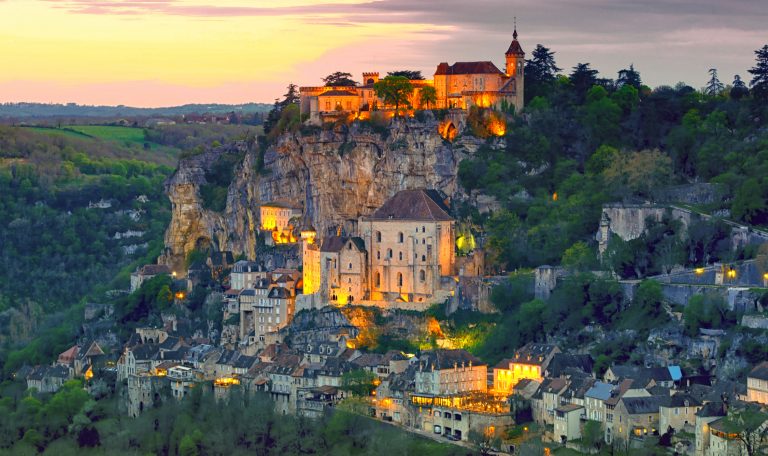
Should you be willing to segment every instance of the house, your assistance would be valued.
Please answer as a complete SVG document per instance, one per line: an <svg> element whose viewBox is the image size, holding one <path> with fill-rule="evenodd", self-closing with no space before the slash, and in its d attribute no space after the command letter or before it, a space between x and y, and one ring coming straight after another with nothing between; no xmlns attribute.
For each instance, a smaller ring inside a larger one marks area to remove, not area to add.
<svg viewBox="0 0 768 456"><path fill-rule="evenodd" d="M252 288L257 279L263 278L267 277L267 273L261 265L253 261L241 260L235 263L230 274L230 288L237 290L242 290L248 288Z"/></svg>
<svg viewBox="0 0 768 456"><path fill-rule="evenodd" d="M575 374L579 372L588 375L592 375L594 361L590 354L571 354L559 352L555 352L550 361L544 369L544 376L552 378L570 374Z"/></svg>
<svg viewBox="0 0 768 456"><path fill-rule="evenodd" d="M66 381L70 379L70 370L65 366L59 364L52 366L37 366L27 375L26 379L28 388L34 388L41 393L54 393L60 389Z"/></svg>
<svg viewBox="0 0 768 456"><path fill-rule="evenodd" d="M543 380L545 371L556 354L560 353L560 349L554 345L546 344L529 343L517 350L512 358L503 360L494 368L493 377L494 390L501 392L511 392L513 387L522 379L531 379L541 383Z"/></svg>
<svg viewBox="0 0 768 456"><path fill-rule="evenodd" d="M455 350L438 349L422 352L418 357L418 366L415 375L415 393L426 394L436 396L487 390L487 365L482 362L465 350Z"/></svg>
<svg viewBox="0 0 768 456"><path fill-rule="evenodd" d="M580 428L581 417L584 413L584 407L576 404L566 404L555 408L554 413L554 438L560 443L564 444L571 440L581 439L581 426Z"/></svg>
<svg viewBox="0 0 768 456"><path fill-rule="evenodd" d="M540 424L554 425L554 411L561 403L561 397L568 387L568 381L564 378L558 378L554 379L544 378L538 390L531 399L531 407L534 421Z"/></svg>
<svg viewBox="0 0 768 456"><path fill-rule="evenodd" d="M768 404L768 361L764 361L755 366L750 372L747 377L747 401L763 404Z"/></svg>
<svg viewBox="0 0 768 456"><path fill-rule="evenodd" d="M606 419L606 401L611 398L612 393L616 385L609 383L597 381L592 386L585 394L585 411L587 419L600 422L604 422Z"/></svg>
<svg viewBox="0 0 768 456"><path fill-rule="evenodd" d="M625 442L635 442L642 441L648 436L654 436L659 435L659 410L664 398L657 396L649 396L647 397L624 397L619 400L614 411L614 419L616 422L613 427L614 432L613 439L620 438Z"/></svg>
<svg viewBox="0 0 768 456"><path fill-rule="evenodd" d="M347 304L368 298L367 266L368 256L363 239L356 237L349 237L331 236L323 239L320 249L320 264L322 291L330 303Z"/></svg>
<svg viewBox="0 0 768 456"><path fill-rule="evenodd" d="M192 366L176 365L167 369L167 377L170 385L172 396L177 399L180 400L188 395L192 388L194 388L198 382L198 374Z"/></svg>
<svg viewBox="0 0 768 456"><path fill-rule="evenodd" d="M142 283L155 277L161 275L171 275L172 273L169 267L165 265L153 264L148 264L141 267L131 274L130 281L130 291L133 292L140 288Z"/></svg>
<svg viewBox="0 0 768 456"><path fill-rule="evenodd" d="M677 432L683 431L693 433L696 420L696 414L702 408L702 403L694 396L685 392L676 392L660 404L659 415L659 432L663 434L670 428Z"/></svg>
<svg viewBox="0 0 768 456"><path fill-rule="evenodd" d="M710 449L711 443L711 439L710 424L715 421L727 416L727 403L720 401L712 401L704 404L695 415L695 456L702 456L709 455L713 453Z"/></svg>

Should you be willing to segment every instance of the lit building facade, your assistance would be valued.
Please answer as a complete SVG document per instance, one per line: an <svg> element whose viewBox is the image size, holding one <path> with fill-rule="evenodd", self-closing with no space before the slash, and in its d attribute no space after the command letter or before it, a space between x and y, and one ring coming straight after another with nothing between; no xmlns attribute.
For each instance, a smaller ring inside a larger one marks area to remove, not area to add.
<svg viewBox="0 0 768 456"><path fill-rule="evenodd" d="M763 404L768 404L768 362L763 362L754 367L747 376L747 401Z"/></svg>
<svg viewBox="0 0 768 456"><path fill-rule="evenodd" d="M491 61L457 62L451 65L444 61L437 66L433 80L409 80L414 88L408 99L408 105L413 109L437 108L468 109L473 106L488 108L514 107L515 111L519 112L523 109L525 53L517 39L517 31L514 29L513 40L505 54L505 68L503 72ZM374 84L379 81L379 72L366 72L360 85L343 87L323 86L300 87L300 112L309 116L310 122L317 123L353 114L361 118L373 111L395 108L386 105L375 93ZM422 102L421 91L426 86L434 86L436 93L436 103L429 105Z"/></svg>
<svg viewBox="0 0 768 456"><path fill-rule="evenodd" d="M297 242L290 220L301 217L303 211L299 207L289 203L283 202L271 202L260 206L260 212L261 230L271 234L266 240L275 244L292 243Z"/></svg>
<svg viewBox="0 0 768 456"><path fill-rule="evenodd" d="M494 390L498 392L511 393L515 385L522 379L529 379L534 380L540 383L543 382L544 372L555 354L560 352L559 348L553 345L529 343L520 349L516 351L513 358L502 360L494 369Z"/></svg>

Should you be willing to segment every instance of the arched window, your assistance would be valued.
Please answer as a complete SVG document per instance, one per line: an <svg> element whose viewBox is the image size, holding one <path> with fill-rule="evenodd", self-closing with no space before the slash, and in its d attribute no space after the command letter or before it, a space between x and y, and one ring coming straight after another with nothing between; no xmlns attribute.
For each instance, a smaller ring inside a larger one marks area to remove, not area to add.
<svg viewBox="0 0 768 456"><path fill-rule="evenodd" d="M404 241L404 236L402 232L399 232L398 235L398 243L403 243Z"/></svg>
<svg viewBox="0 0 768 456"><path fill-rule="evenodd" d="M375 277L375 285L376 287L380 287L381 285L381 274L378 272L376 272Z"/></svg>
<svg viewBox="0 0 768 456"><path fill-rule="evenodd" d="M421 258L422 262L425 262L426 260L426 256L424 255L423 254Z"/></svg>
<svg viewBox="0 0 768 456"><path fill-rule="evenodd" d="M391 259L393 256L393 254L392 249L388 249L387 252L387 257Z"/></svg>
<svg viewBox="0 0 768 456"><path fill-rule="evenodd" d="M398 273L397 276L397 283L399 287L402 287L403 285L403 277L402 273Z"/></svg>
<svg viewBox="0 0 768 456"><path fill-rule="evenodd" d="M419 271L419 278L420 282L424 282L426 278L425 276L426 276L425 272L423 269Z"/></svg>
<svg viewBox="0 0 768 456"><path fill-rule="evenodd" d="M350 269L351 271L352 267L352 263L350 263L352 262L348 263L348 269Z"/></svg>
<svg viewBox="0 0 768 456"><path fill-rule="evenodd" d="M403 255L402 251L400 252L399 253L399 260L402 261L403 259Z"/></svg>
<svg viewBox="0 0 768 456"><path fill-rule="evenodd" d="M377 250L376 255L377 260L380 259L381 255L380 257L380 251L378 251Z"/></svg>
<svg viewBox="0 0 768 456"><path fill-rule="evenodd" d="M422 226L422 233L425 233L425 226Z"/></svg>
<svg viewBox="0 0 768 456"><path fill-rule="evenodd" d="M426 238L422 238L422 244L425 244L426 242Z"/></svg>
<svg viewBox="0 0 768 456"><path fill-rule="evenodd" d="M380 231L376 231L375 238L376 236L376 242L381 242L382 238L381 232Z"/></svg>

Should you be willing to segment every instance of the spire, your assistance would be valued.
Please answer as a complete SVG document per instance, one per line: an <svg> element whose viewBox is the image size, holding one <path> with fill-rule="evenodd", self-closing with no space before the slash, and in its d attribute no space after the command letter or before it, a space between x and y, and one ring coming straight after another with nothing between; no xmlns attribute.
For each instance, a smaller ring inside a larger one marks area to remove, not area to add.
<svg viewBox="0 0 768 456"><path fill-rule="evenodd" d="M516 29L516 15L513 19L514 28L513 35L513 39L516 40L517 40L518 35Z"/></svg>

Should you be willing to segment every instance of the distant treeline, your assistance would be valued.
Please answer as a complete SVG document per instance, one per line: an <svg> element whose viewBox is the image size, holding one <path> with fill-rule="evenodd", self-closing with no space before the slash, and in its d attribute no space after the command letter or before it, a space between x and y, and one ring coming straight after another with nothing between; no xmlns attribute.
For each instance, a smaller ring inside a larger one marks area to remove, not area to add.
<svg viewBox="0 0 768 456"><path fill-rule="evenodd" d="M48 117L68 116L73 117L117 117L124 116L128 117L143 116L174 116L190 114L221 113L237 112L242 114L268 112L273 105L264 103L250 103L234 105L224 104L189 104L180 106L156 108L143 108L124 106L102 106L80 105L75 103L61 104L27 103L1 103L0 108L0 117L15 118Z"/></svg>

